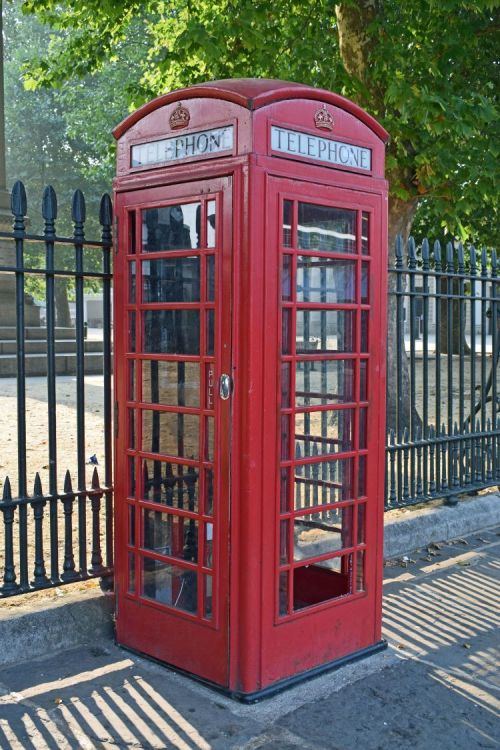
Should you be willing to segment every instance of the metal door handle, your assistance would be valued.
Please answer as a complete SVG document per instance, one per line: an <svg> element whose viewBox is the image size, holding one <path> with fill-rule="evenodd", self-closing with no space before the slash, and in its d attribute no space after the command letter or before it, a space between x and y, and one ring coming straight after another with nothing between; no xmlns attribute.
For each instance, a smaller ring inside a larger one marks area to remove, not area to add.
<svg viewBox="0 0 500 750"><path fill-rule="evenodd" d="M223 373L220 377L219 386L219 392L221 400L226 400L229 398L231 390L231 377L227 374Z"/></svg>

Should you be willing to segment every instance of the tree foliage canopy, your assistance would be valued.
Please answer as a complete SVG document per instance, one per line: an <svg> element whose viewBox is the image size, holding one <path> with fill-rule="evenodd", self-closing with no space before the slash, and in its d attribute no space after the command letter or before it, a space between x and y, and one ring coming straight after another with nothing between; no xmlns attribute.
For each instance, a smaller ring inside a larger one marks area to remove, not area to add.
<svg viewBox="0 0 500 750"><path fill-rule="evenodd" d="M23 12L34 13L54 30L47 55L32 61L26 71L27 87L60 86L70 78L88 76L113 66L122 69L130 64L130 76L122 83L131 108L166 91L204 80L234 77L268 77L292 80L336 91L356 101L378 119L392 135L387 158L387 174L391 189L390 221L393 232L408 229L419 203L424 205L425 222L434 234L444 227L461 238L496 244L498 229L498 53L500 6L497 0L349 0L335 4L327 0L196 0L144 0L23 0ZM113 81L109 87L107 102L113 102Z"/></svg>

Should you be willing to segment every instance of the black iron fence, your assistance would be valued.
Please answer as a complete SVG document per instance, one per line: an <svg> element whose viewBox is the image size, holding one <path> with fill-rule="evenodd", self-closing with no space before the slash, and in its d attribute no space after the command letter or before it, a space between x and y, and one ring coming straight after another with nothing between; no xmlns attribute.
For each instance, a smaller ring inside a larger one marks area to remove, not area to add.
<svg viewBox="0 0 500 750"><path fill-rule="evenodd" d="M450 504L456 502L458 496L500 483L500 418L497 377L499 353L500 295L496 252L447 244L444 253L438 241L431 250L426 239L418 249L411 237L404 252L402 241L397 242L394 266L389 269L389 316L397 340L389 363L387 471L386 492L386 510L445 497Z"/></svg>
<svg viewBox="0 0 500 750"><path fill-rule="evenodd" d="M13 231L0 231L0 278L4 303L11 297L14 308L15 369L17 412L17 468L10 477L3 477L0 506L0 567L4 575L0 595L6 596L111 573L113 564L112 526L111 364L111 237L112 205L108 195L103 196L100 206L101 241L89 241L85 237L86 206L81 190L74 193L71 211L73 234L67 238L56 234L57 203L56 194L50 186L45 189L42 205L43 234L31 234L26 231L27 201L23 183L17 182L12 191ZM90 285L100 290L102 308L101 375L104 381L101 420L102 457L90 456L86 439L86 359L89 353L84 322L84 291ZM74 388L75 422L70 429L76 436L73 479L67 467L61 472L58 462L58 436L65 420L70 419L69 410L60 415L56 389L62 363L62 373L73 372L67 379ZM42 357L46 367L45 395L40 397L40 384L34 398L43 400L47 406L45 426L27 423L27 377L36 357ZM56 285L61 282L74 301L75 325L61 329L56 323ZM29 479L26 461L40 430L45 430L46 463L43 467L48 487L42 488L41 467ZM26 293L28 281L45 291L45 322L42 326L32 298ZM10 327L5 312L0 323L1 343L7 347ZM60 355L69 347L74 360L73 370L66 370L70 355ZM26 348L33 338L38 348L34 354ZM11 355L2 354L0 364L5 364ZM11 416L3 413L4 428Z"/></svg>

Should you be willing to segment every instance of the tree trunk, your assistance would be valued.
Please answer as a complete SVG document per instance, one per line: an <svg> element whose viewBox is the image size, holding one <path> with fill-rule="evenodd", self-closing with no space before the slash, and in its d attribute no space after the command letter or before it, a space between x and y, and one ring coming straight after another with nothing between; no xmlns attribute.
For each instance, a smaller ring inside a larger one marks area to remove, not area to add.
<svg viewBox="0 0 500 750"><path fill-rule="evenodd" d="M364 84L367 70L370 63L370 56L376 44L376 36L371 29L374 20L384 12L381 0L359 0L359 2L346 2L337 4L335 8L340 52L343 64L349 75ZM396 274L389 273L387 362L388 366L387 389L387 429L393 428L400 432L407 426L413 435L416 426L422 423L417 412L411 413L408 395L410 382L407 356L403 345L401 362L397 363L397 339L396 298L393 294L396 290ZM389 266L394 266L396 236L401 235L406 245L417 206L417 198L406 201L392 197L389 202ZM410 172L394 171L389 177L393 184L397 184L406 189L411 196L414 192L414 175ZM383 99L376 100L371 92L370 102L358 101L361 106L366 106L380 112L384 111ZM397 367L399 363L402 376L402 387L398 393L397 387Z"/></svg>
<svg viewBox="0 0 500 750"><path fill-rule="evenodd" d="M72 323L70 314L67 290L67 279L63 278L55 278L55 296L56 318L56 325L59 327L72 327Z"/></svg>
<svg viewBox="0 0 500 750"><path fill-rule="evenodd" d="M439 293L442 297L439 301L440 309L440 328L437 334L439 337L439 349L442 354L448 354L448 326L450 326L451 332L451 354L460 354L460 328L459 323L460 307L460 303L458 299L453 299L451 311L451 320L448 322L448 301L446 297L448 293L448 281L445 277L440 280L440 286ZM454 296L458 296L460 292L459 285L459 279L452 278L451 292ZM462 343L464 354L470 354L470 348L465 337L465 314L464 321Z"/></svg>

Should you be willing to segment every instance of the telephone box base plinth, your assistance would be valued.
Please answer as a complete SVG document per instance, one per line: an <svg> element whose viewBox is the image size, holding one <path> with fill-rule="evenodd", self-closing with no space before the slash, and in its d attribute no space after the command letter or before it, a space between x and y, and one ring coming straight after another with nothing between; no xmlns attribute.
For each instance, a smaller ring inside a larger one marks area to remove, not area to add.
<svg viewBox="0 0 500 750"><path fill-rule="evenodd" d="M354 652L345 656L275 683L265 688L249 693L244 693L228 689L209 681L205 680L194 674L170 665L133 648L117 643L123 649L162 666L167 670L183 675L202 684L223 695L245 704L253 704L276 695L281 692L326 673L331 672L347 665L368 657L385 650L388 646L387 641L383 639L372 646Z"/></svg>

